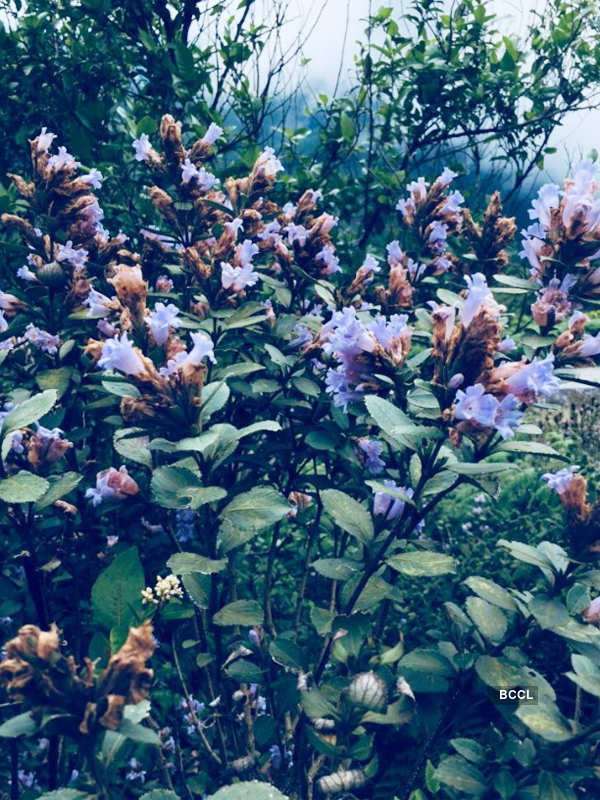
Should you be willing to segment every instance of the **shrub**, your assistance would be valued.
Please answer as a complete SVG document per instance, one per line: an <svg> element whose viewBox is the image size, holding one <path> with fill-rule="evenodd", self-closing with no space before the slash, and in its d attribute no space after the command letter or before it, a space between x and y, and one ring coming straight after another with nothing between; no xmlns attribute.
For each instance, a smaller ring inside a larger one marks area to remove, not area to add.
<svg viewBox="0 0 600 800"><path fill-rule="evenodd" d="M146 133L133 142L133 154L150 180L144 225L132 239L108 233L97 195L103 176L82 166L45 128L31 142L32 176L11 176L21 200L2 218L16 272L6 275L0 305L3 409L0 494L6 559L2 608L9 637L0 673L8 698L0 735L12 743L8 771L13 792L63 788L47 797L191 797L208 793L216 798L350 796L547 798L597 789L591 743L599 728L594 697L600 696L596 559L598 507L588 495L586 478L571 466L543 475L564 506L562 542L521 542L527 522L511 521L485 576L465 573L472 531L447 529L439 504L467 486L495 500L502 482L513 495L521 457L565 458L542 440L530 412L539 401L561 403L561 379L597 383L600 338L585 331L598 283L597 168L583 161L564 185L541 188L522 244L531 274L508 254L517 228L494 193L481 220L473 219L447 168L432 182L416 179L397 203L397 238L349 275L338 258L332 233L337 223L317 189L290 199L276 181L283 167L272 149L262 151L244 177L219 172L211 163L223 132L214 122L200 139L186 139L180 122L166 114L154 143ZM525 474L534 499L523 497L523 516L552 503L527 462ZM499 702L498 690L518 687L537 692L537 705ZM38 753L20 737L38 736Z"/></svg>

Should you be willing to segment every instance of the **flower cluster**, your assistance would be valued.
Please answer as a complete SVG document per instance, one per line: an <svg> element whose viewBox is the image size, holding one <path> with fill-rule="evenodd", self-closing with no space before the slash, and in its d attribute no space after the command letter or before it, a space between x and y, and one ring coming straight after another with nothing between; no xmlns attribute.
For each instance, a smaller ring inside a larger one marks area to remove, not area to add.
<svg viewBox="0 0 600 800"><path fill-rule="evenodd" d="M141 594L143 604L149 604L159 605L174 598L183 599L183 591L178 577L172 574L164 577L157 576L154 588L148 587L142 590Z"/></svg>
<svg viewBox="0 0 600 800"><path fill-rule="evenodd" d="M522 232L523 248L521 255L528 260L532 277L541 288L532 310L535 319L543 329L550 329L556 323L566 319L575 307L576 299L597 294L600 281L600 269L596 263L600 255L600 199L598 195L600 176L598 166L590 161L581 161L561 188L556 184L546 184L541 187L529 213L532 224Z"/></svg>
<svg viewBox="0 0 600 800"><path fill-rule="evenodd" d="M410 349L412 329L407 323L407 315L393 315L388 319L382 315L374 317L367 312L358 312L351 306L332 314L330 319L322 325L309 349L319 348L332 364L326 371L326 391L332 395L335 405L347 409L348 403L361 398L367 389L378 389L377 373L400 366L405 360Z"/></svg>

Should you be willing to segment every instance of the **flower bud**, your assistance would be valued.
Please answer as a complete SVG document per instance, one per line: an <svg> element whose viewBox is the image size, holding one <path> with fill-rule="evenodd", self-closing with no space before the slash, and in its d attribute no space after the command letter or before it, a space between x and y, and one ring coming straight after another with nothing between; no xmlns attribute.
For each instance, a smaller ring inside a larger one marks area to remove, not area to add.
<svg viewBox="0 0 600 800"><path fill-rule="evenodd" d="M43 264L37 271L36 275L41 283L53 288L57 288L65 284L66 276L61 266L55 261Z"/></svg>
<svg viewBox="0 0 600 800"><path fill-rule="evenodd" d="M367 709L375 711L381 710L385 707L387 700L387 693L386 686L383 680L372 671L368 671L355 676L347 690L348 697L353 704L362 706Z"/></svg>
<svg viewBox="0 0 600 800"><path fill-rule="evenodd" d="M361 770L342 770L323 777L318 781L319 789L325 794L336 794L363 786L366 782L366 774Z"/></svg>

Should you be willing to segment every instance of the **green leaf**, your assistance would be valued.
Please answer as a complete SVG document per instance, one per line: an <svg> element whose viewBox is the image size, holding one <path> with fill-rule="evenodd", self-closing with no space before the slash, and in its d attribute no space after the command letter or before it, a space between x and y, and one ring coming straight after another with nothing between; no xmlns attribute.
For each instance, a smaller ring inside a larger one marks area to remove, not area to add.
<svg viewBox="0 0 600 800"><path fill-rule="evenodd" d="M397 571L403 574L411 577L432 576L438 576L456 572L455 560L450 556L429 551L414 551L391 556L387 561L390 566Z"/></svg>
<svg viewBox="0 0 600 800"><path fill-rule="evenodd" d="M486 758L486 754L484 749L476 740L465 738L457 738L450 740L450 743L457 753L467 760L473 763L484 761Z"/></svg>
<svg viewBox="0 0 600 800"><path fill-rule="evenodd" d="M144 572L135 546L118 554L109 567L100 574L93 586L91 594L93 612L95 620L106 629L111 629L117 626L127 626L137 621L137 614L141 609L141 592L145 585Z"/></svg>
<svg viewBox="0 0 600 800"><path fill-rule="evenodd" d="M343 111L340 116L340 129L343 139L347 142L352 142L355 134L355 127L353 121L347 112Z"/></svg>
<svg viewBox="0 0 600 800"><path fill-rule="evenodd" d="M200 419L205 422L210 416L222 408L228 401L230 394L229 386L223 381L218 381L204 385L202 392L202 402Z"/></svg>
<svg viewBox="0 0 600 800"><path fill-rule="evenodd" d="M459 462L458 461L447 464L447 469L458 474L466 476L472 476L497 473L505 471L515 465L508 462L481 462L477 463Z"/></svg>
<svg viewBox="0 0 600 800"><path fill-rule="evenodd" d="M485 791L486 787L485 778L479 770L460 756L449 756L440 763L435 772L435 778L442 783L451 787L461 792L471 795L480 795Z"/></svg>
<svg viewBox="0 0 600 800"><path fill-rule="evenodd" d="M143 433L143 428L127 428L116 431L113 437L113 445L116 452L123 457L136 463L139 463L149 468L152 468L152 457L148 447L149 439L147 435L131 436L135 433Z"/></svg>
<svg viewBox="0 0 600 800"><path fill-rule="evenodd" d="M269 652L273 660L280 665L298 670L307 670L307 659L302 649L294 642L282 636L272 640L269 646Z"/></svg>
<svg viewBox="0 0 600 800"><path fill-rule="evenodd" d="M43 478L21 469L18 473L0 481L0 499L6 503L12 503L17 504L21 503L36 502L49 490L50 486L49 482Z"/></svg>
<svg viewBox="0 0 600 800"><path fill-rule="evenodd" d="M140 800L180 800L179 795L172 791L163 789L155 789L146 793L140 797Z"/></svg>
<svg viewBox="0 0 600 800"><path fill-rule="evenodd" d="M365 404L369 413L383 432L398 445L415 449L414 439L427 434L429 429L418 426L400 409L390 402L375 395L365 396Z"/></svg>
<svg viewBox="0 0 600 800"><path fill-rule="evenodd" d="M220 514L220 518L223 522L220 529L218 539L218 545L221 551L225 553L248 541L261 530L277 522L288 514L290 510L290 506L282 495L272 487L265 486L254 488L247 492L242 493L233 498Z"/></svg>
<svg viewBox="0 0 600 800"><path fill-rule="evenodd" d="M249 627L262 624L264 620L264 613L262 608L258 602L253 600L239 600L231 603L220 609L213 617L213 621L216 625L223 626L238 626Z"/></svg>
<svg viewBox="0 0 600 800"><path fill-rule="evenodd" d="M488 686L495 689L502 688L511 688L519 685L525 679L522 670L518 667L509 663L506 659L498 658L486 655L478 656L475 666L476 671L480 679Z"/></svg>
<svg viewBox="0 0 600 800"><path fill-rule="evenodd" d="M547 575L552 569L552 564L549 558L542 553L538 549L519 541L510 541L502 539L498 541L498 545L507 549L510 553L512 557L524 562L538 567Z"/></svg>
<svg viewBox="0 0 600 800"><path fill-rule="evenodd" d="M221 571L227 567L227 559L214 560L194 553L182 552L172 555L167 562L167 566L174 575L183 575L193 573L200 573L205 575L209 575Z"/></svg>
<svg viewBox="0 0 600 800"><path fill-rule="evenodd" d="M563 460L569 460L568 456L559 453L553 448L541 442L518 440L509 440L501 443L495 450L501 451L525 453L535 455L551 456Z"/></svg>
<svg viewBox="0 0 600 800"><path fill-rule="evenodd" d="M413 691L429 693L447 692L449 684L449 679L453 677L455 673L453 666L441 653L433 649L419 648L408 653L399 660L398 665L399 674L403 675L409 683Z"/></svg>
<svg viewBox="0 0 600 800"><path fill-rule="evenodd" d="M125 718L118 729L119 733L129 739L141 744L160 745L161 741L156 731L141 724L133 722L132 720Z"/></svg>
<svg viewBox="0 0 600 800"><path fill-rule="evenodd" d="M312 568L319 574L332 580L346 581L353 577L364 568L360 562L353 561L349 559L329 558L325 558L317 560L311 564Z"/></svg>
<svg viewBox="0 0 600 800"><path fill-rule="evenodd" d="M479 597L469 596L465 604L469 615L479 630L486 638L495 643L498 643L502 640L506 633L508 625L506 617L502 610L496 606Z"/></svg>
<svg viewBox="0 0 600 800"><path fill-rule="evenodd" d="M52 409L57 400L57 391L53 388L31 397L19 404L5 416L0 433L5 434L17 429L26 427L37 421Z"/></svg>
<svg viewBox="0 0 600 800"><path fill-rule="evenodd" d="M67 472L60 476L50 476L50 485L48 489L39 500L35 503L35 509L40 510L49 506L75 489L84 477L74 472Z"/></svg>
<svg viewBox="0 0 600 800"><path fill-rule="evenodd" d="M214 794L209 797L208 800L288 800L288 797L284 795L276 788L270 784L258 781L243 781L227 787L222 788Z"/></svg>
<svg viewBox="0 0 600 800"><path fill-rule="evenodd" d="M554 704L548 702L540 705L521 705L514 714L533 732L547 741L554 742L559 742L566 741L571 738L573 734L564 718L560 713Z"/></svg>
<svg viewBox="0 0 600 800"><path fill-rule="evenodd" d="M539 794L540 799L547 800L577 800L577 796L571 788L568 782L563 777L546 772L541 772L538 782Z"/></svg>
<svg viewBox="0 0 600 800"><path fill-rule="evenodd" d="M47 370L39 373L36 377L36 382L41 390L49 390L54 389L57 393L57 399L60 399L67 389L72 375L74 374L74 370L69 367L59 367L61 368Z"/></svg>
<svg viewBox="0 0 600 800"><path fill-rule="evenodd" d="M187 508L196 509L205 504L218 501L226 497L226 491L220 487L212 486L203 486L198 475L185 467L172 465L160 467L153 471L151 482L151 491L154 502L164 507L176 509Z"/></svg>
<svg viewBox="0 0 600 800"><path fill-rule="evenodd" d="M364 544L370 542L374 534L373 524L370 512L355 499L341 491L329 488L321 493L321 499L325 510L338 526Z"/></svg>
<svg viewBox="0 0 600 800"><path fill-rule="evenodd" d="M494 582L486 578L478 576L469 576L464 582L471 590L485 600L508 611L517 611L517 606L513 598L508 591Z"/></svg>
<svg viewBox="0 0 600 800"><path fill-rule="evenodd" d="M89 797L88 793L69 788L63 788L46 793L38 797L38 800L82 800Z"/></svg>
<svg viewBox="0 0 600 800"><path fill-rule="evenodd" d="M34 720L32 716L29 712L25 712L9 719L0 726L0 737L5 738L14 738L22 735L27 736L32 734L37 731L39 726Z"/></svg>

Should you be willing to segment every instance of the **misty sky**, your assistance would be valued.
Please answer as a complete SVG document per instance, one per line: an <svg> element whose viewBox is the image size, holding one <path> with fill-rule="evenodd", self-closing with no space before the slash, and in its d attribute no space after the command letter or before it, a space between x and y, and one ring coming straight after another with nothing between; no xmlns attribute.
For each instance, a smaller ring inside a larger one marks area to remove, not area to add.
<svg viewBox="0 0 600 800"><path fill-rule="evenodd" d="M395 0L339 0L290 0L290 9L295 19L288 32L290 38L300 30L306 30L307 21L314 21L316 14L324 6L319 22L307 41L304 50L305 56L312 61L303 68L308 84L316 91L332 92L340 64L340 58L343 52L342 74L348 76L352 68L352 60L357 48L356 42L364 37L364 22L370 5L374 12L383 5L392 5L400 11L404 4ZM546 164L551 173L563 171L566 160L585 155L594 147L600 148L600 109L570 115L563 126L555 135L550 144L558 149L558 153L548 158ZM517 34L525 30L531 8L541 10L544 6L544 0L489 0L489 6L498 16L500 29L504 33ZM347 25L345 50L343 43Z"/></svg>

